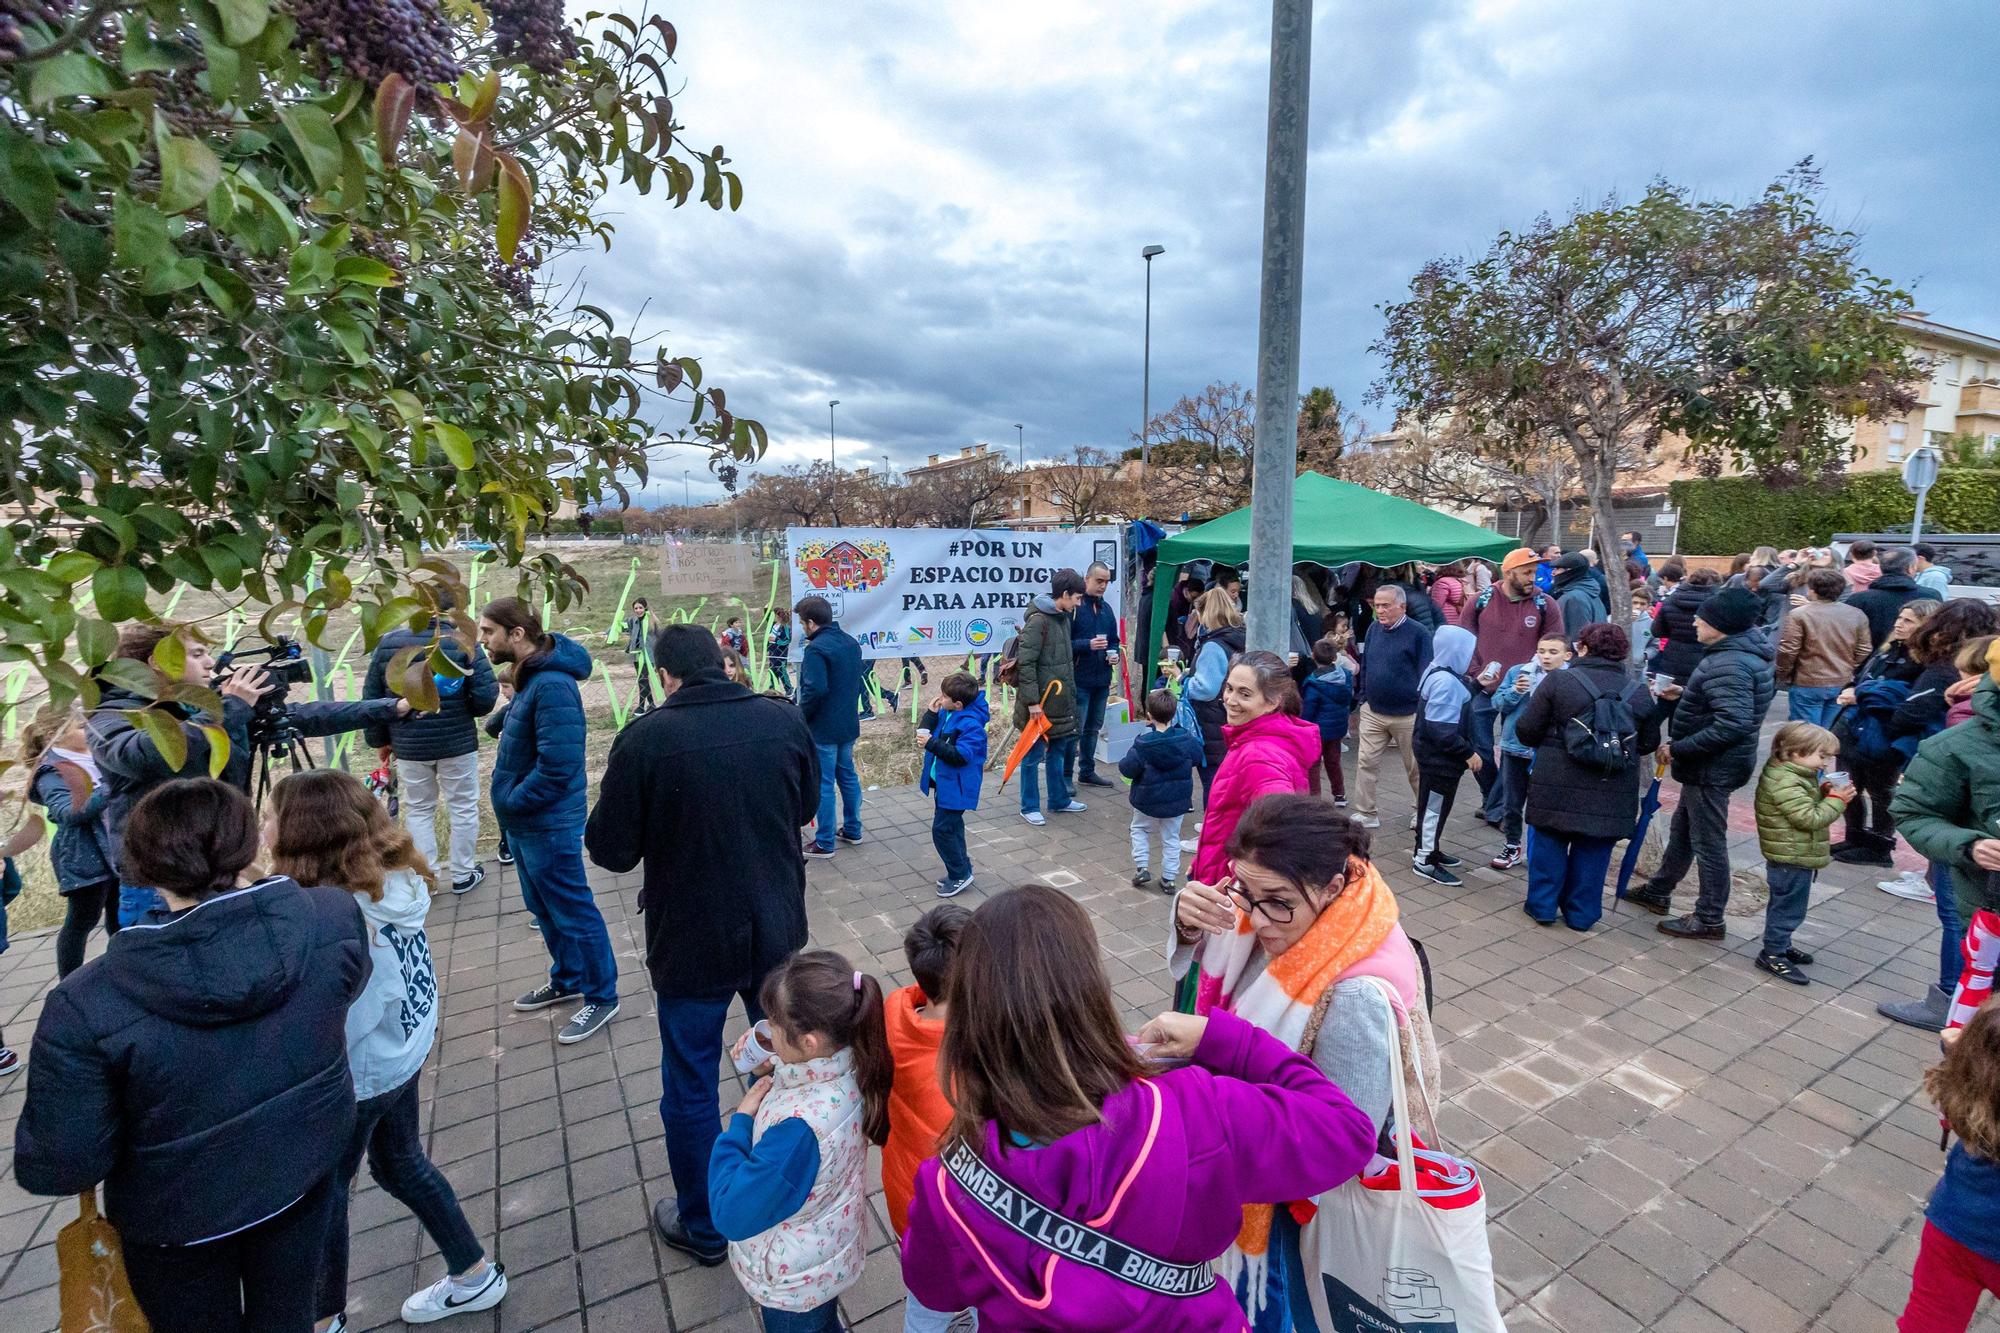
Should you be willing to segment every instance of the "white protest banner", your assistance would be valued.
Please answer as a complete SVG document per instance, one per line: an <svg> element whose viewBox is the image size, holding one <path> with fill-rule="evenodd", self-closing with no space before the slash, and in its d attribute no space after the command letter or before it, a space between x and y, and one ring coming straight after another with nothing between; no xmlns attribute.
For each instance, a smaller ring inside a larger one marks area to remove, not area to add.
<svg viewBox="0 0 2000 1333"><path fill-rule="evenodd" d="M755 586L756 574L754 552L748 543L683 543L670 541L663 547L661 591L663 595L747 592Z"/></svg>
<svg viewBox="0 0 2000 1333"><path fill-rule="evenodd" d="M1067 567L1082 573L1096 560L1114 569L1114 585L1106 600L1117 607L1118 539L1114 530L1043 533L1001 529L969 530L850 528L792 528L786 534L793 600L816 594L828 598L841 627L857 639L866 658L997 653L1018 630L1035 596L1048 594L1053 572ZM803 653L802 634L794 640L793 654Z"/></svg>

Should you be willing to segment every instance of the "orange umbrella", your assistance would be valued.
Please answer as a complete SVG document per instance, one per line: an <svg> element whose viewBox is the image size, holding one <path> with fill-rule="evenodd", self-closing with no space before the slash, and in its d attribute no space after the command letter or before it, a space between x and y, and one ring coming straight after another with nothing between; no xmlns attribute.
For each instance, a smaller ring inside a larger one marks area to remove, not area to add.
<svg viewBox="0 0 2000 1333"><path fill-rule="evenodd" d="M1061 690L1061 680L1051 680L1045 688L1040 702L1044 711L1030 717L1006 762L1000 787L1004 789L1005 784L1014 774L1020 763L1049 730L1050 721L1046 713L1046 704L1051 695Z"/></svg>

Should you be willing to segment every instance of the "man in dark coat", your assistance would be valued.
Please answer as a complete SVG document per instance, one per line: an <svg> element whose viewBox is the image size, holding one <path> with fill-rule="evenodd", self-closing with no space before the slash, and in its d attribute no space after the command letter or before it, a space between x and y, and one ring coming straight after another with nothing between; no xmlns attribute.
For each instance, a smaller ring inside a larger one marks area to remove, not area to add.
<svg viewBox="0 0 2000 1333"><path fill-rule="evenodd" d="M1935 598L1935 594L1917 583L1913 575L1913 554L1907 547L1884 548L1878 558L1883 573L1864 590L1848 594L1844 601L1862 611L1869 621L1874 649L1879 650L1885 641L1902 606L1911 601Z"/></svg>
<svg viewBox="0 0 2000 1333"><path fill-rule="evenodd" d="M647 961L657 1005L662 1047L663 1094L660 1105L675 1198L658 1200L654 1221L665 1243L713 1266L726 1258L726 1244L710 1216L707 1185L709 1158L720 1129L716 1079L727 1010L739 996L752 1023L764 1016L757 998L767 973L806 943L805 866L798 832L818 811L821 787L818 751L798 708L727 679L717 640L700 626L665 626L655 638L651 657L664 682L664 701L615 739L584 841L594 863L620 873L645 865L640 899Z"/></svg>
<svg viewBox="0 0 2000 1333"><path fill-rule="evenodd" d="M396 763L401 813L417 849L433 867L447 869L452 893L469 893L486 875L476 858L481 794L476 720L490 714L498 699L498 686L489 660L476 644L453 632L448 616L440 614L421 632L400 627L383 636L372 655L363 688L364 699L392 698L387 672L398 653L443 642L443 652L461 674L432 673L421 656L411 662L409 669L433 675L439 701L438 711L367 726L364 736L384 760ZM440 865L434 816L441 798L447 808L450 828L449 858ZM448 594L438 604L441 613L453 608Z"/></svg>
<svg viewBox="0 0 2000 1333"><path fill-rule="evenodd" d="M1017 729L1025 729L1031 717L1047 716L1049 727L1024 758L1020 769L1021 815L1036 827L1045 824L1037 769L1046 768L1050 812L1080 813L1088 807L1076 799L1067 779L1078 747L1079 718L1071 618L1085 591L1085 580L1074 568L1054 571L1049 595L1036 595L1020 630L1015 655L1017 669L1014 722Z"/></svg>
<svg viewBox="0 0 2000 1333"><path fill-rule="evenodd" d="M1560 558L1554 565L1554 577L1551 589L1561 610L1561 618L1573 645L1584 626L1609 621L1608 604L1605 599L1605 580L1582 552L1574 552Z"/></svg>
<svg viewBox="0 0 2000 1333"><path fill-rule="evenodd" d="M1079 745L1075 765L1076 780L1083 785L1110 786L1111 782L1096 773L1096 748L1103 725L1109 696L1116 679L1114 659L1122 643L1117 613L1104 599L1113 572L1102 562L1091 564L1085 573L1085 592L1071 616L1071 635L1080 727Z"/></svg>
<svg viewBox="0 0 2000 1333"><path fill-rule="evenodd" d="M545 631L537 614L519 598L509 597L490 602L479 618L480 643L494 662L513 667L513 699L500 714L500 738L491 779L490 800L512 851L523 897L552 958L548 981L513 1001L514 1010L529 1012L580 999L584 1002L557 1035L558 1043L573 1044L597 1034L618 1011L617 966L603 916L596 905L583 863L582 835L587 812L585 744L586 724L579 686L595 669L589 653L571 637Z"/></svg>
<svg viewBox="0 0 2000 1333"><path fill-rule="evenodd" d="M1559 916L1572 930L1586 931L1601 917L1603 888L1614 844L1632 834L1637 818L1639 787L1652 766L1661 726L1659 710L1645 687L1631 680L1624 669L1631 643L1626 630L1604 622L1585 626L1577 641L1578 655L1566 669L1547 673L1535 686L1515 726L1516 740L1535 749L1525 814L1534 836L1530 843L1526 912L1541 924L1551 924ZM1615 772L1587 766L1571 755L1565 742L1573 724L1590 725L1599 697L1623 697L1635 721L1632 762Z"/></svg>
<svg viewBox="0 0 2000 1333"><path fill-rule="evenodd" d="M860 843L863 833L860 817L862 791L852 754L858 737L864 666L859 642L840 628L827 598L814 595L800 599L795 608L806 635L797 705L809 729L816 750L820 787L815 838L804 854L817 859L832 858L836 849L836 790L845 816L837 831L840 842Z"/></svg>
<svg viewBox="0 0 2000 1333"><path fill-rule="evenodd" d="M1725 938L1724 911L1729 896L1728 805L1731 791L1748 783L1757 771L1759 730L1775 694L1774 648L1760 625L1763 601L1747 589L1724 587L1706 601L1697 615L1697 628L1706 650L1683 687L1669 686L1662 697L1677 698L1667 750L1672 776L1682 785L1665 854L1655 875L1628 899L1663 916L1671 911L1671 894L1693 863L1699 862L1699 896L1693 913L1661 922L1661 932L1685 938L1719 940Z"/></svg>

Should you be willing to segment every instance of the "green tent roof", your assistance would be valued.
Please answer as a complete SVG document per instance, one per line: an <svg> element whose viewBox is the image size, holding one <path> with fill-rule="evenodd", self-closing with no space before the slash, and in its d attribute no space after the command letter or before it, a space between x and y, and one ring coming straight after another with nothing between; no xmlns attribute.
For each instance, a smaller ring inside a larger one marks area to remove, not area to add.
<svg viewBox="0 0 2000 1333"><path fill-rule="evenodd" d="M1356 561L1387 567L1415 560L1437 563L1472 557L1499 560L1520 542L1413 502L1309 471L1296 477L1293 502L1293 562L1312 561L1332 567ZM1178 565L1203 558L1237 566L1248 564L1252 516L1246 507L1166 539L1159 547L1160 564Z"/></svg>
<svg viewBox="0 0 2000 1333"><path fill-rule="evenodd" d="M1413 560L1438 564L1473 557L1499 561L1520 542L1416 503L1310 471L1296 477L1293 499L1293 564L1308 561L1334 567L1357 561L1387 568ZM1141 679L1149 681L1166 619L1167 599L1159 590L1172 587L1175 569L1187 562L1206 559L1243 569L1249 563L1252 515L1247 507L1165 539L1159 546L1150 631L1137 649Z"/></svg>

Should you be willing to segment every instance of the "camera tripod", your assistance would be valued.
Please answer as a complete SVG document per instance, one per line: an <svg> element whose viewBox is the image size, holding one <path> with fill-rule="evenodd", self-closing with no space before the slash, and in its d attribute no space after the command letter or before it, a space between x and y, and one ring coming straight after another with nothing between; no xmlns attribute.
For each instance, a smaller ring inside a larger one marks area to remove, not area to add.
<svg viewBox="0 0 2000 1333"><path fill-rule="evenodd" d="M287 707L280 704L267 715L253 718L251 734L251 749L257 776L254 797L255 806L260 810L271 783L271 763L274 756L288 765L293 773L317 767L304 737Z"/></svg>

